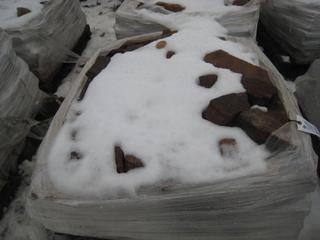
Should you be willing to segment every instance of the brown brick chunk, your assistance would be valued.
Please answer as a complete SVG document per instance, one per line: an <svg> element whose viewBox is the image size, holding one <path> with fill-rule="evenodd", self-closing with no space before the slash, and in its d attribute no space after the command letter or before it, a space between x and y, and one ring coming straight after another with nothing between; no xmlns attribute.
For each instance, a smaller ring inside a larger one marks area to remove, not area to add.
<svg viewBox="0 0 320 240"><path fill-rule="evenodd" d="M185 8L185 7L179 4L168 3L166 2L158 1L160 2L156 2L156 5L160 6L169 11L176 12L180 12L184 10Z"/></svg>
<svg viewBox="0 0 320 240"><path fill-rule="evenodd" d="M241 81L249 96L250 101L252 105L257 104L264 105L268 105L272 98L277 92L277 89L274 87L269 78L268 72L260 67L254 65L236 57L231 55L223 50L218 50L207 54L204 58L205 62L213 64L215 67L228 69L236 73L242 74L242 79Z"/></svg>
<svg viewBox="0 0 320 240"><path fill-rule="evenodd" d="M133 169L137 168L144 167L144 165L142 161L138 158L133 155L125 155L123 150L119 146L115 146L114 148L116 168L117 168L117 173L125 173Z"/></svg>
<svg viewBox="0 0 320 240"><path fill-rule="evenodd" d="M239 127L245 131L249 137L253 139L257 144L262 144L266 141L270 134L279 128L283 125L288 121L287 116L285 112L271 111L265 112L258 109L251 109L241 113L237 119L235 125Z"/></svg>
<svg viewBox="0 0 320 240"><path fill-rule="evenodd" d="M233 138L223 138L218 142L220 153L224 158L233 159L234 159L238 158L239 154L239 150L238 145L235 139Z"/></svg>
<svg viewBox="0 0 320 240"><path fill-rule="evenodd" d="M207 74L209 75L204 75L199 77L199 81L198 84L203 87L207 88L211 88L216 82L218 80L218 76L215 74Z"/></svg>
<svg viewBox="0 0 320 240"><path fill-rule="evenodd" d="M19 17L27 14L31 12L31 10L27 8L21 7L17 7L17 16Z"/></svg>
<svg viewBox="0 0 320 240"><path fill-rule="evenodd" d="M202 116L205 119L219 125L225 126L230 125L235 118L240 112L248 110L250 107L246 93L232 93L234 94L225 95L215 99L211 100L207 108L203 111Z"/></svg>

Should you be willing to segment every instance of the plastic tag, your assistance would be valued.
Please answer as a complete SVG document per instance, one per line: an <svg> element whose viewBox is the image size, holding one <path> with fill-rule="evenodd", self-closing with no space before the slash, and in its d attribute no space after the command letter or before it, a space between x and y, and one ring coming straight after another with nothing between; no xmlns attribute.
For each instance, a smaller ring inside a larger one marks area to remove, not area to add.
<svg viewBox="0 0 320 240"><path fill-rule="evenodd" d="M302 117L298 115L297 116L297 124L298 130L303 132L312 134L318 136L320 139L320 133L317 127L312 124L306 120Z"/></svg>

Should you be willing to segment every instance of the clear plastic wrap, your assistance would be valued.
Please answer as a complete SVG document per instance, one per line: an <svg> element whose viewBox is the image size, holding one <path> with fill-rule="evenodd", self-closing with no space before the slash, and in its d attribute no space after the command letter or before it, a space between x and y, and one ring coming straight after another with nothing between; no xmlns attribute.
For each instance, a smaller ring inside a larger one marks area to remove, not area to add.
<svg viewBox="0 0 320 240"><path fill-rule="evenodd" d="M310 63L320 56L320 23L319 19L320 15L320 0L267 0L262 3L261 12L261 20L267 31L296 62L301 64Z"/></svg>
<svg viewBox="0 0 320 240"><path fill-rule="evenodd" d="M238 11L231 11L224 15L218 17L216 13L212 10L208 10L204 12L189 12L184 14L194 15L201 14L208 15L213 18L218 18L218 22L227 29L230 35L235 36L251 37L251 38L255 39L256 35L258 19L259 19L260 4L260 0L251 0ZM144 34L160 31L169 28L155 21L149 20L144 18L137 13L138 9L137 8L142 1L136 0L125 0L122 4L118 9L116 13L115 31L118 39ZM226 4L230 4L233 0L225 0ZM164 14L168 14L171 12L165 11ZM150 10L153 11L157 11L151 7Z"/></svg>
<svg viewBox="0 0 320 240"><path fill-rule="evenodd" d="M296 84L296 90L295 94L298 100L300 106L302 110L309 120L319 128L320 128L320 117L319 113L320 105L319 95L320 89L320 59L317 59L311 66L305 75L298 77L295 82Z"/></svg>
<svg viewBox="0 0 320 240"><path fill-rule="evenodd" d="M27 62L32 72L43 82L47 82L51 80L55 72L62 63L70 61L75 63L76 58L70 59L70 57L77 57L71 50L75 45L85 29L86 23L86 18L84 14L81 10L79 1L50 0L52 1L43 1L44 6L39 14L21 26L15 27L8 27L4 30L13 38L13 45L18 55Z"/></svg>
<svg viewBox="0 0 320 240"><path fill-rule="evenodd" d="M57 190L48 176L47 157L52 143L64 122L73 101L81 96L82 89L87 86L87 80L86 73L95 62L99 55L105 56L113 50L118 48L128 41L139 43L162 36L158 33L117 41L107 49L97 52L85 66L73 88L56 115L38 152L36 169L33 177L28 204L29 214L36 220L41 222L50 230L70 234L115 239L159 240L166 239L181 239L258 240L272 240L276 239L287 240L297 239L305 218L311 206L307 195L315 189L315 170L314 155L309 135L297 131L295 122L289 122L273 133L265 145L270 149L271 153L267 160L267 170L262 174L247 176L235 179L202 184L155 185L141 188L135 197L123 196L119 199L97 198L80 198L75 195L62 193ZM287 89L282 77L253 41L237 39L233 41L240 41L251 51L256 53L260 61L261 66L269 70L270 77L277 89L290 119L294 119L296 115L300 113L295 98Z"/></svg>
<svg viewBox="0 0 320 240"><path fill-rule="evenodd" d="M4 31L0 29L0 140L0 189L2 188L8 175L10 169L15 166L15 160L19 151L20 144L26 136L30 128L34 122L31 117L37 107L37 106L42 95L38 87L38 79L30 72L26 63L18 57L12 47L12 43L8 35Z"/></svg>

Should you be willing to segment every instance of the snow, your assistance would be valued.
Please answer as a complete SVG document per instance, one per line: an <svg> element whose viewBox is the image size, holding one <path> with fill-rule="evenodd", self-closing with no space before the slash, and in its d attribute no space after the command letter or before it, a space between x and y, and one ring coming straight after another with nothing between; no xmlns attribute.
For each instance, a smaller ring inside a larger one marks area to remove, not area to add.
<svg viewBox="0 0 320 240"><path fill-rule="evenodd" d="M4 29L11 28L18 28L22 26L34 18L41 14L41 11L44 5L40 4L41 0L0 0L0 27ZM22 16L18 17L17 14L17 8L19 7L23 7L28 9L32 11L31 12Z"/></svg>
<svg viewBox="0 0 320 240"><path fill-rule="evenodd" d="M254 109L258 109L264 112L268 112L268 108L263 106L258 105L254 105L250 108Z"/></svg>
<svg viewBox="0 0 320 240"><path fill-rule="evenodd" d="M201 118L201 113L211 99L230 93L237 93L245 91L240 81L241 76L226 69L218 69L202 60L205 54L220 49L253 63L257 63L256 57L238 44L230 41L223 41L217 37L225 35L226 30L210 18L205 16L193 17L187 16L176 18L177 14L173 14L168 18L179 32L166 39L167 45L165 49L155 49L156 41L135 51L115 55L107 67L94 80L90 85L83 100L72 105L68 118L55 140L49 155L48 163L49 175L56 188L60 191L82 196L95 197L116 198L125 194L133 196L141 186L156 184L169 179L179 183L192 183L209 182L259 173L265 170L266 165L264 160L268 154L263 146L257 146L241 129L217 126ZM114 145L120 145L126 154L132 154L144 161L145 167L133 170L125 174L118 174L115 169ZM220 138L236 138L239 146L239 159L228 161L221 156L217 144ZM209 90L196 85L198 77L210 73L218 74L218 82ZM70 160L70 154L74 150L82 155L81 160ZM172 50L177 53L169 60L165 57L167 50ZM78 133L73 141L71 136L74 131ZM74 116L80 112L80 116Z"/></svg>
<svg viewBox="0 0 320 240"><path fill-rule="evenodd" d="M199 12L206 12L208 11L218 13L222 13L228 9L228 11L235 11L240 9L243 7L235 6L229 6L226 8L225 0L213 0L215 1L209 0L196 0L198 1L190 0L171 0L169 1L163 1L169 3L180 4L180 5L185 7L185 10L183 10L184 13ZM146 6L154 5L157 2L159 2L159 0L144 0Z"/></svg>

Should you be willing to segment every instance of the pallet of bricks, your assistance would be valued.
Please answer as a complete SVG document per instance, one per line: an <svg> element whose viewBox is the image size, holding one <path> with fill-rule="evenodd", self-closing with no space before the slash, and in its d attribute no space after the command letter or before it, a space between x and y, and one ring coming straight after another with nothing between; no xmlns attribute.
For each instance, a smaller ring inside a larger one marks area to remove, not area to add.
<svg viewBox="0 0 320 240"><path fill-rule="evenodd" d="M156 19L162 26L171 23L170 30L122 39L97 52L85 66L72 90L57 113L37 155L37 163L28 200L28 210L33 219L42 223L47 228L53 231L75 235L114 239L158 240L163 239L258 239L271 240L278 239L297 240L305 218L310 210L308 195L315 187L315 160L309 136L297 130L296 116L301 114L294 97L288 90L282 77L251 38L231 37L225 28L209 14L186 14L182 11L165 15L154 12L148 17ZM216 8L224 14L242 10L242 6L231 6L222 1L202 1L196 4L192 1L175 1L174 7L192 11L196 8Z"/></svg>

